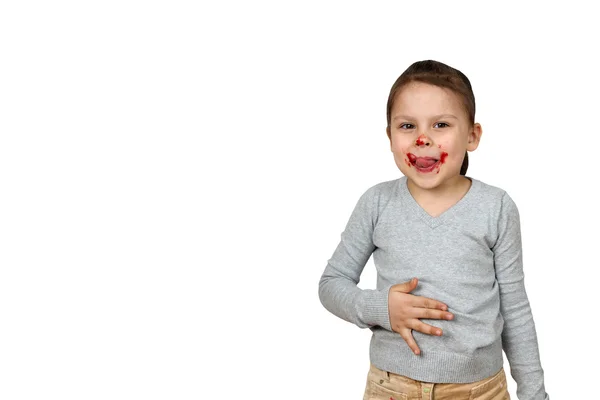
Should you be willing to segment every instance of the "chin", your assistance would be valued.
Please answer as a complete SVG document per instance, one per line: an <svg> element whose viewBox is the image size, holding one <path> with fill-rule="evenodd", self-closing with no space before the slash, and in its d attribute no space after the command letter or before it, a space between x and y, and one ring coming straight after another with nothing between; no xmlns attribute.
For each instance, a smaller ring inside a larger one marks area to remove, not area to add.
<svg viewBox="0 0 600 400"><path fill-rule="evenodd" d="M442 181L438 179L423 179L415 178L410 175L407 177L417 186L423 189L427 189L428 190L433 189L441 185Z"/></svg>
<svg viewBox="0 0 600 400"><path fill-rule="evenodd" d="M441 185L445 182L453 178L449 176L443 171L435 170L428 173L424 173L417 171L413 166L402 171L404 175L420 187L426 189L431 189Z"/></svg>

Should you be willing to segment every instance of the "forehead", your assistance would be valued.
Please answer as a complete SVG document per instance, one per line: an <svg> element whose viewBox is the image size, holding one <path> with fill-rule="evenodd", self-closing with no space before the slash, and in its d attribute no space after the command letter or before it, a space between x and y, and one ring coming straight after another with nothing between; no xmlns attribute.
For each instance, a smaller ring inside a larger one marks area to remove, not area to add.
<svg viewBox="0 0 600 400"><path fill-rule="evenodd" d="M393 106L393 113L400 112L416 115L434 113L456 113L462 110L463 106L461 100L452 90L421 82L411 82L399 90L396 94Z"/></svg>

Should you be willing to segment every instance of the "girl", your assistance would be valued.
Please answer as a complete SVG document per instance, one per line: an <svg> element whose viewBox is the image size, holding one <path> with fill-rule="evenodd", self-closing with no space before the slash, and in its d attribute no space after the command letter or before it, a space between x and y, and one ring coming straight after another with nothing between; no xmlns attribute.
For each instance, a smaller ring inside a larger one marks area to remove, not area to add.
<svg viewBox="0 0 600 400"><path fill-rule="evenodd" d="M319 282L319 297L324 307L340 318L372 331L370 346L370 363L364 399L453 399L509 399L503 365L503 349L510 364L510 372L517 384L517 395L520 400L550 400L545 388L534 322L524 283L519 212L508 192L466 175L469 151L477 149L482 133L481 125L475 122L475 101L470 82L463 73L443 63L427 60L412 64L392 85L387 104L387 134L396 165L405 176L371 186L359 199ZM377 290L361 289L357 287L363 269L372 253L377 271ZM427 324L424 320L434 320L435 326Z"/></svg>

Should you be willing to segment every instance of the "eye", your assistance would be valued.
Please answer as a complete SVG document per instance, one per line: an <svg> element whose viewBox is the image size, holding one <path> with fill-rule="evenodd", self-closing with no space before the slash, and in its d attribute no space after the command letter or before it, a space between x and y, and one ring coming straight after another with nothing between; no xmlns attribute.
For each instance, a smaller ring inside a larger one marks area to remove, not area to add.
<svg viewBox="0 0 600 400"><path fill-rule="evenodd" d="M446 127L450 126L446 123L444 122L440 122L435 125L445 125L440 127L444 128L442 127Z"/></svg>
<svg viewBox="0 0 600 400"><path fill-rule="evenodd" d="M399 126L399 129L413 129L414 127L415 126L409 123L405 123L407 124L403 124Z"/></svg>

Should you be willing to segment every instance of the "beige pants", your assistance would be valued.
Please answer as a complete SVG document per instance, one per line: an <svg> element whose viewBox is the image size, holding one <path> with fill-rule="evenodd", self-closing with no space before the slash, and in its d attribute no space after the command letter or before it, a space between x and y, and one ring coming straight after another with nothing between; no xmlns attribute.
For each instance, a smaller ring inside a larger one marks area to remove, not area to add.
<svg viewBox="0 0 600 400"><path fill-rule="evenodd" d="M363 400L511 400L507 388L506 376L503 368L494 375L476 382L459 384L449 383L431 383L414 380L404 376L381 370L371 364Z"/></svg>

